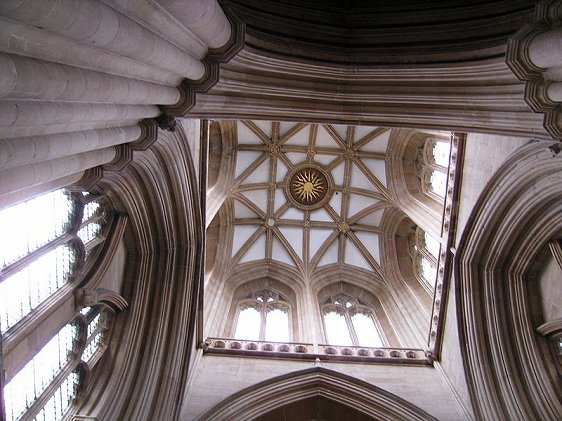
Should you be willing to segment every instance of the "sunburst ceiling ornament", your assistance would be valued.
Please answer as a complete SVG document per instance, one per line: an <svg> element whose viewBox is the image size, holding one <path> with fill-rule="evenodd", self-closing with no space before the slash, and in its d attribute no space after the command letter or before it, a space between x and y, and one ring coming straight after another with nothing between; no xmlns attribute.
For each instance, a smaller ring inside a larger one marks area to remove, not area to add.
<svg viewBox="0 0 562 421"><path fill-rule="evenodd" d="M321 168L317 165L305 163L295 168L287 177L287 195L292 203L298 207L304 209L315 209L324 205L329 198L331 184L329 181L329 175Z"/></svg>
<svg viewBox="0 0 562 421"><path fill-rule="evenodd" d="M292 183L293 184L292 188L301 202L312 202L319 198L325 188L323 181L316 171L310 170L304 170L293 178Z"/></svg>

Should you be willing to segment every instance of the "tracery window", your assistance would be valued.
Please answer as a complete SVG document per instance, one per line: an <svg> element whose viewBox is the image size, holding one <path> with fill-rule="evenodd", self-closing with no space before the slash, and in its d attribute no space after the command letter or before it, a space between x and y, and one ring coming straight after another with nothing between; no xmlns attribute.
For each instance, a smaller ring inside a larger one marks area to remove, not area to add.
<svg viewBox="0 0 562 421"><path fill-rule="evenodd" d="M418 227L413 227L410 231L408 238L409 253L413 266L413 271L422 284L432 291L436 283L438 258L440 250L440 243L430 235L422 230Z"/></svg>
<svg viewBox="0 0 562 421"><path fill-rule="evenodd" d="M323 304L321 309L323 317L325 331L327 342L332 345L362 346L371 347L380 347L389 346L373 308L361 300L342 293L328 298Z"/></svg>
<svg viewBox="0 0 562 421"><path fill-rule="evenodd" d="M23 319L64 285L76 279L85 262L88 254L104 241L103 229L107 224L107 215L96 196L90 195L72 194L64 190L58 190L0 211L0 231L2 235L0 260L2 264L0 271L0 295L1 305L0 323L3 334Z"/></svg>
<svg viewBox="0 0 562 421"><path fill-rule="evenodd" d="M4 393L6 408L6 419L10 421L20 419L25 414L27 418L49 421L62 419L84 386L85 372L92 370L105 350L105 343L104 339L108 331L111 318L111 311L98 308L87 307L76 316L71 323L64 326L6 385L4 389Z"/></svg>
<svg viewBox="0 0 562 421"><path fill-rule="evenodd" d="M106 211L104 198L87 193L73 193L62 188L0 211L0 230L2 237L0 244L0 328L4 345L12 340L21 341L27 331L37 334L33 329L79 285L83 282L87 268L93 266L110 227L111 215ZM4 388L6 420L32 419L41 420L58 420L65 416L84 384L85 373L95 365L104 350L111 316L109 310L104 310L99 306L78 310L72 321L62 320L61 324L68 322L52 337L35 353L30 353L24 366L8 378Z"/></svg>
<svg viewBox="0 0 562 421"><path fill-rule="evenodd" d="M291 306L287 298L281 294L268 288L263 290L249 294L245 299L241 300L238 304L236 327L234 335L235 339L254 340L260 340L280 342L288 342L290 339L290 327L289 323Z"/></svg>
<svg viewBox="0 0 562 421"><path fill-rule="evenodd" d="M432 198L438 201L442 201L446 195L447 183L447 175L449 162L450 148L450 142L441 139L433 138L428 138L419 149L416 159L416 164L419 181L420 180L422 192Z"/></svg>

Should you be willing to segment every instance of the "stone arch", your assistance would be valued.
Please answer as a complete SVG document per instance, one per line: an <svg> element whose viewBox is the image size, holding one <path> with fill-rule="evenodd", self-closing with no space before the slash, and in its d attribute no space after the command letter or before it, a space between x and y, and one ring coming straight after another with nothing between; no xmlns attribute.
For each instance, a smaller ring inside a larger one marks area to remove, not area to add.
<svg viewBox="0 0 562 421"><path fill-rule="evenodd" d="M351 408L374 419L397 420L434 420L434 418L421 409L399 397L385 390L349 376L320 367L315 367L304 370L283 375L270 379L249 387L227 398L196 419L199 420L218 419L249 420L257 418L277 408L312 397L323 397Z"/></svg>
<svg viewBox="0 0 562 421"><path fill-rule="evenodd" d="M557 154L557 145L547 141L529 143L513 154L490 182L476 205L459 244L456 269L458 313L462 349L471 397L479 419L560 419L562 412L560 384L555 369L546 357L546 339L536 332L531 317L532 303L528 293L527 278L539 253L551 239L558 238L562 232L562 157Z"/></svg>
<svg viewBox="0 0 562 421"><path fill-rule="evenodd" d="M235 153L237 138L236 122L232 121L211 122L209 133L209 160L208 164L209 168L208 178L207 211L207 221L211 221L223 204L226 198L234 180L233 175L236 162Z"/></svg>
<svg viewBox="0 0 562 421"><path fill-rule="evenodd" d="M222 135L219 121L211 121L209 124L209 144L208 159L207 182L207 188L212 189L216 184L220 174L221 168L223 148Z"/></svg>
<svg viewBox="0 0 562 421"><path fill-rule="evenodd" d="M238 286L233 292L233 297L228 308L225 308L224 314L228 315L223 331L224 333L223 337L234 337L235 324L237 319L238 303L251 293L266 289L273 291L279 294L287 300L287 307L289 307L290 318L289 319L291 335L294 343L299 336L297 309L296 303L297 301L297 296L294 290L288 284L271 277L261 277L249 281Z"/></svg>
<svg viewBox="0 0 562 421"><path fill-rule="evenodd" d="M388 148L389 165L387 165L387 179L390 180L389 189L393 199L404 212L419 226L425 231L429 232L438 238L440 233L443 202L423 192L420 181L416 163L420 154L426 154L424 146L430 139L450 140L450 135L445 132L408 129L397 129L392 131L389 141Z"/></svg>
<svg viewBox="0 0 562 421"><path fill-rule="evenodd" d="M268 268L258 262L249 262L240 265L229 274L228 282L221 281L220 277L211 280L206 286L206 300L208 304L205 309L206 325L206 333L212 336L220 332L225 333L229 331L229 316L233 310L232 304L236 301L237 291L246 291L255 287L263 287L267 281L274 289L288 297L294 307L292 320L293 341L304 341L308 331L305 326L307 317L306 316L305 286L297 271L277 262L270 262Z"/></svg>
<svg viewBox="0 0 562 421"><path fill-rule="evenodd" d="M378 295L364 288L359 287L345 281L339 281L328 285L319 290L317 296L320 307L317 309L320 311L322 305L329 297L337 295L341 293L353 299L357 299L367 304L370 309L370 313L379 321L376 323L380 325L380 329L384 335L389 346L393 347L400 346L401 341L395 331L392 314L387 314L387 306L383 304L383 300L380 299ZM326 333L322 328L324 337ZM321 311L320 320L323 317Z"/></svg>

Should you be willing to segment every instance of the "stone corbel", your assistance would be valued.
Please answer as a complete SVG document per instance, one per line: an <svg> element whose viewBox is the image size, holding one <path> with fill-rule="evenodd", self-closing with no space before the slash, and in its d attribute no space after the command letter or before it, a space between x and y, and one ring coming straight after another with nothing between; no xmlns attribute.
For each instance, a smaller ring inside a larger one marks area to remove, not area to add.
<svg viewBox="0 0 562 421"><path fill-rule="evenodd" d="M75 304L77 309L81 309L86 307L90 307L96 305L102 305L110 309L116 313L123 311L128 307L127 301L119 294L111 290L103 288L98 288L94 290L83 288L79 288L75 290Z"/></svg>
<svg viewBox="0 0 562 421"><path fill-rule="evenodd" d="M506 56L506 62L517 78L525 82L525 100L533 111L544 114L544 120L543 124L547 132L555 139L562 140L562 46L562 29L560 25L562 21L562 3L558 0L543 0L536 5L534 21L528 24L515 34L508 42Z"/></svg>

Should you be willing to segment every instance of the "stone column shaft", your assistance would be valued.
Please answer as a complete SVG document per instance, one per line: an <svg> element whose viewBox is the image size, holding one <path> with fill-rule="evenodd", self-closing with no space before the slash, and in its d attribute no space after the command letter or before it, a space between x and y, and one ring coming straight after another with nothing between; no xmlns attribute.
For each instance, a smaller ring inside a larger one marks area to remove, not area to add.
<svg viewBox="0 0 562 421"><path fill-rule="evenodd" d="M120 55L114 54L92 45L80 44L69 38L0 17L0 51L74 66L127 77L164 84L168 86L177 86L182 80L180 75Z"/></svg>
<svg viewBox="0 0 562 421"><path fill-rule="evenodd" d="M551 82L549 86L548 85L547 93L548 97L553 101L558 102L562 102L562 82Z"/></svg>
<svg viewBox="0 0 562 421"><path fill-rule="evenodd" d="M141 135L141 128L137 125L120 127L40 136L0 140L0 170L3 170L68 156L130 142L138 139Z"/></svg>
<svg viewBox="0 0 562 421"><path fill-rule="evenodd" d="M178 89L150 83L64 65L18 56L0 53L0 73L3 77L0 81L0 97L7 97L11 99L31 99L94 102L121 104L155 104L170 105L179 101L180 94Z"/></svg>
<svg viewBox="0 0 562 421"><path fill-rule="evenodd" d="M120 14L100 1L92 0L65 0L55 1L17 0L5 0L0 3L0 14L6 17L62 35L83 44L99 46L115 53L157 66L193 80L199 80L205 73L204 65L199 61L146 29L133 21Z"/></svg>
<svg viewBox="0 0 562 421"><path fill-rule="evenodd" d="M0 101L0 138L6 138L39 135L51 133L61 133L69 131L65 127L74 123L84 124L86 122L116 122L111 126L129 125L131 121L155 117L160 114L160 109L153 105L124 105L102 104L85 104L23 101L17 102L9 101ZM57 131L48 131L54 127ZM123 123L128 121L128 125Z"/></svg>
<svg viewBox="0 0 562 421"><path fill-rule="evenodd" d="M62 188L70 185L80 180L84 173L83 171L79 171L79 172L57 179L34 185L34 186L5 194L0 194L0 210L24 201L29 200L44 193Z"/></svg>
<svg viewBox="0 0 562 421"><path fill-rule="evenodd" d="M207 52L207 46L187 27L176 20L170 18L169 13L159 6L156 1L136 0L107 0L106 3L110 4L114 9L133 20L142 22L143 26L147 27L162 38L167 40L190 55L200 60L203 59Z"/></svg>
<svg viewBox="0 0 562 421"><path fill-rule="evenodd" d="M539 34L530 41L528 53L530 59L536 66L547 69L562 66L562 28L555 29Z"/></svg>
<svg viewBox="0 0 562 421"><path fill-rule="evenodd" d="M210 48L220 48L228 42L231 34L231 29L229 21L216 0L158 0L158 3L168 11L181 23L198 37Z"/></svg>
<svg viewBox="0 0 562 421"><path fill-rule="evenodd" d="M16 168L8 169L0 172L0 195L31 187L42 183L60 178L101 165L111 162L116 157L116 149L113 147L83 153L70 156L42 162L35 164L31 164Z"/></svg>

